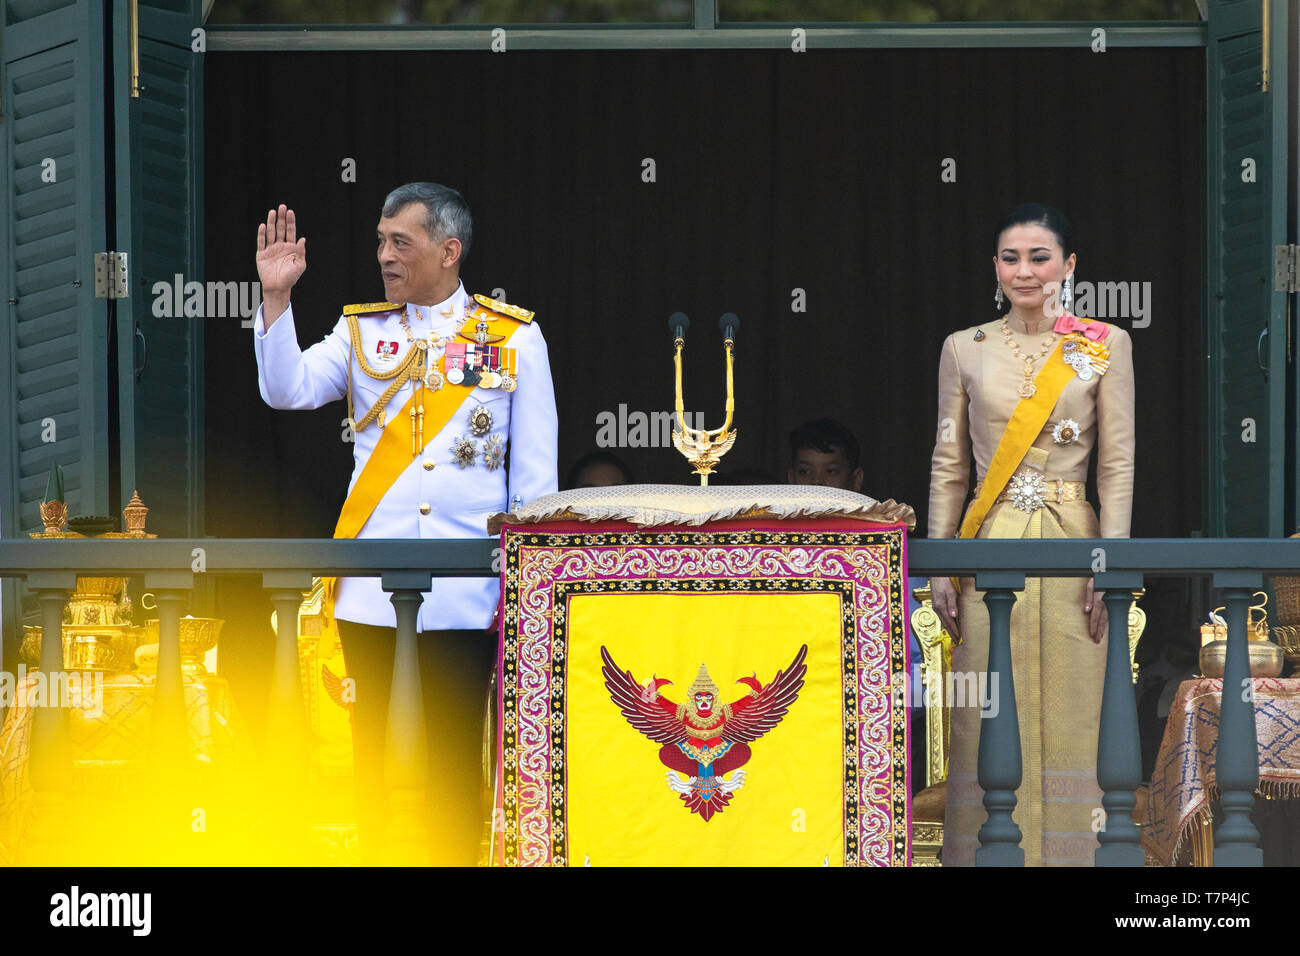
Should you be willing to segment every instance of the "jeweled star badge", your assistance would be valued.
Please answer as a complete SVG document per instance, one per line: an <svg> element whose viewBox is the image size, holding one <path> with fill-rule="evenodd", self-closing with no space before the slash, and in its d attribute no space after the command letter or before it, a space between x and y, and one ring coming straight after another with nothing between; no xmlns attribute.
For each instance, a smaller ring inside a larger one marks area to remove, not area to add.
<svg viewBox="0 0 1300 956"><path fill-rule="evenodd" d="M1013 507L1021 511L1031 514L1043 506L1046 500L1046 483L1043 474L1028 468L1013 475L1008 485L1008 494Z"/></svg>
<svg viewBox="0 0 1300 956"><path fill-rule="evenodd" d="M499 435L491 435L485 440L482 458L484 464L489 471L493 471L502 465L505 449L505 439Z"/></svg>
<svg viewBox="0 0 1300 956"><path fill-rule="evenodd" d="M474 436L481 437L489 432L493 425L493 415L490 409L480 404L469 415L469 425Z"/></svg>
<svg viewBox="0 0 1300 956"><path fill-rule="evenodd" d="M1078 423L1071 419L1065 419L1055 424L1052 433L1053 440L1056 444L1065 446L1075 443L1079 437L1080 427Z"/></svg>
<svg viewBox="0 0 1300 956"><path fill-rule="evenodd" d="M462 469L473 465L477 456L477 447L475 441L468 436L463 436L455 440L451 448L454 462Z"/></svg>

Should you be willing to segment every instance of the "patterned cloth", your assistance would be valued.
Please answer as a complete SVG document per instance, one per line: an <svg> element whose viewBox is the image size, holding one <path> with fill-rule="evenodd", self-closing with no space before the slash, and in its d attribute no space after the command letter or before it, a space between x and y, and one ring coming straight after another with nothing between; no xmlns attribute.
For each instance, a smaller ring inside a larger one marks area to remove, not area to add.
<svg viewBox="0 0 1300 956"><path fill-rule="evenodd" d="M1183 682L1173 703L1152 776L1143 843L1163 863L1172 865L1193 824L1210 820L1210 802L1218 797L1215 769L1222 686L1222 678L1201 678ZM1259 795L1291 799L1300 797L1300 679L1256 678L1254 682L1257 743L1259 748Z"/></svg>
<svg viewBox="0 0 1300 956"><path fill-rule="evenodd" d="M911 862L906 683L906 535L901 524L876 526L842 518L807 521L727 522L700 528L638 528L628 523L558 523L507 527L502 534L505 556L500 673L497 806L502 824L494 859L506 865L782 865L906 865ZM685 794L697 780L663 758L662 740L647 733L611 699L610 674L630 673L648 699L684 705L709 667L724 720L752 675L770 688L780 667L790 669L803 644L807 678L780 718L758 736L741 736L747 778L718 758L716 780L737 788L713 817L693 815ZM602 671L605 652L618 666Z"/></svg>

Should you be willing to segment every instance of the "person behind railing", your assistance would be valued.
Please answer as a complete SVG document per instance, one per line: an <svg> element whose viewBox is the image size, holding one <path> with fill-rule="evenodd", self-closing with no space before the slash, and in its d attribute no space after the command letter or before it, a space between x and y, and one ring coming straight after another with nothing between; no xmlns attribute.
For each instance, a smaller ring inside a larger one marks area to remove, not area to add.
<svg viewBox="0 0 1300 956"><path fill-rule="evenodd" d="M1062 213L1046 205L1018 205L994 230L995 302L999 313L1007 300L1011 310L1003 317L949 335L940 357L938 427L932 462L928 533L932 537L1024 538L1123 537L1129 536L1134 466L1134 384L1130 336L1122 328L1069 315L1069 294L1076 258L1070 225ZM1028 865L1091 863L1101 805L1095 762L1105 659L1106 608L1090 579L1030 578L1014 606L1011 623L1013 673L1019 711L1023 774L1015 815ZM962 643L954 650L954 687L979 687L982 700L947 701L953 710L942 864L971 864L985 814L976 775L981 713L991 713L994 684L987 675L989 616L972 579L962 580L959 594L949 578L932 580L933 604L944 626ZM1095 448L1100 519L1086 499L1087 465ZM964 513L973 454L978 478L974 499ZM1090 573L1087 555L1080 562L1080 573Z"/></svg>
<svg viewBox="0 0 1300 956"><path fill-rule="evenodd" d="M835 419L824 417L798 425L790 434L790 459L786 480L791 484L825 486L858 492L862 492L864 473L860 465L860 447L856 438L848 428Z"/></svg>
<svg viewBox="0 0 1300 956"><path fill-rule="evenodd" d="M413 183L393 189L384 202L374 241L387 302L348 306L324 341L300 350L289 293L306 268L306 239L297 235L295 213L281 204L258 229L256 258L264 299L254 322L260 394L275 409L311 409L347 397L353 442L354 472L334 536L373 538L484 538L488 515L557 490L557 418L546 344L531 312L466 291L458 276L473 234L470 212L459 192L433 183ZM424 597L418 616L420 666L427 724L430 846L435 862L474 864L481 832L481 755L483 711L496 641L487 631L500 598L497 579L440 579ZM395 649L395 611L378 577L344 578L331 596L349 674L355 681L354 748L363 859L371 859L384 823L383 755Z"/></svg>
<svg viewBox="0 0 1300 956"><path fill-rule="evenodd" d="M562 490L628 485L636 483L630 468L622 458L607 449L598 449L575 461L567 473Z"/></svg>

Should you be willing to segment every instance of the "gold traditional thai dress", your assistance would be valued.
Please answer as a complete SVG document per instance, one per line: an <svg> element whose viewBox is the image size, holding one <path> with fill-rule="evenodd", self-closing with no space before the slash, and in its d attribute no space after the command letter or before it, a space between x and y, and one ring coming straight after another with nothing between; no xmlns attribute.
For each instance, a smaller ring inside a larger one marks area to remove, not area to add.
<svg viewBox="0 0 1300 956"><path fill-rule="evenodd" d="M1013 818L1021 829L1027 865L1090 865L1098 843L1094 828L1101 819L1101 793L1096 780L1096 756L1106 648L1091 641L1084 612L1086 579L1028 578L1011 616L1012 663L1019 718L1023 774ZM1047 502L1029 515L1004 498L994 503L975 537L1069 538L1129 536L1134 464L1134 381L1128 332L1113 326L1103 342L1109 349L1109 369L1088 379L1072 376L1024 460L1036 464L1046 480ZM1004 340L1000 319L950 335L944 344L939 371L939 427L932 462L928 536L948 539L958 532L967 500L971 454L981 482L1020 396L1024 365ZM977 774L980 708L953 707L942 865L972 865L978 844L977 831L986 819ZM954 672L983 674L987 670L989 627L987 610L971 579L963 579L957 619L963 642L954 649ZM1034 374L1043 368L1042 346L1053 325L1046 317L1033 334L1010 316L1007 321L1022 355L1035 356ZM1098 452L1097 472L1100 521L1078 485L1061 487L1057 482L1085 483L1094 446ZM1054 426L1069 419L1078 425L1074 442L1062 445L1053 438ZM1090 567L1091 554L1080 554L1080 570Z"/></svg>

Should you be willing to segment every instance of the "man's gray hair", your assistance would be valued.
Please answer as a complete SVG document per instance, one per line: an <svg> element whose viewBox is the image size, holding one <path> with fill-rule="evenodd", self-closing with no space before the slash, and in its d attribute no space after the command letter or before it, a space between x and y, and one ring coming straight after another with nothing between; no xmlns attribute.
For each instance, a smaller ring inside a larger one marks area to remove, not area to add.
<svg viewBox="0 0 1300 956"><path fill-rule="evenodd" d="M424 227L435 242L451 237L457 238L462 245L461 259L467 256L472 240L472 217L467 203L457 191L448 187L429 182L416 182L399 186L388 194L383 204L382 213L383 218L393 218L407 205L413 202L421 202L425 207Z"/></svg>

